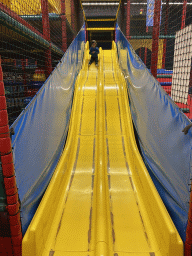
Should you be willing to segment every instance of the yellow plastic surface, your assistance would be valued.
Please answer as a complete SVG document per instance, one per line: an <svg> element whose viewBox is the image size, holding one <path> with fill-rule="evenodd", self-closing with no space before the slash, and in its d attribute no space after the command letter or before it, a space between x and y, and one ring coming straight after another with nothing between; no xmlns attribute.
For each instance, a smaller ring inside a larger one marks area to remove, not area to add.
<svg viewBox="0 0 192 256"><path fill-rule="evenodd" d="M87 19L87 21L115 21L115 19Z"/></svg>
<svg viewBox="0 0 192 256"><path fill-rule="evenodd" d="M23 239L23 256L52 256L103 256L179 256L183 255L183 243L154 186L138 151L135 141L125 81L118 64L115 45L113 42L113 50L104 50L100 49L98 70L93 63L88 70L88 62L90 57L88 53L88 43L86 47L86 52L83 67L77 78L73 107L68 138L63 154L37 211Z"/></svg>
<svg viewBox="0 0 192 256"><path fill-rule="evenodd" d="M103 27L105 28L97 27L99 28L94 27L92 28L88 28L85 30L90 31L112 31L116 29L113 27L105 27L107 28Z"/></svg>

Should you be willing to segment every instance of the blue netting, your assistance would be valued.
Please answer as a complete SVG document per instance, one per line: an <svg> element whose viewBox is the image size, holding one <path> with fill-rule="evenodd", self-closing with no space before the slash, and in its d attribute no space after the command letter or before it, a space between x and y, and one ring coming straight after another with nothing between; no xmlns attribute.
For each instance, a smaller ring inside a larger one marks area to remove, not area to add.
<svg viewBox="0 0 192 256"><path fill-rule="evenodd" d="M185 241L189 206L189 187L191 172L191 156L192 130L185 136L182 132L183 128L190 123L189 119L183 114L172 100L165 92L157 81L150 73L133 49L122 33L117 24L116 29L116 41L118 52L119 61L127 82L131 111L133 120L136 130L143 158L150 175L182 239Z"/></svg>
<svg viewBox="0 0 192 256"><path fill-rule="evenodd" d="M85 26L83 26L81 30L70 46L58 65L33 99L17 119L12 126L15 130L15 134L12 139L13 150L18 191L21 202L21 213L23 234L25 232L48 185L62 152L67 135L72 105L75 81L81 67L84 55L85 37Z"/></svg>

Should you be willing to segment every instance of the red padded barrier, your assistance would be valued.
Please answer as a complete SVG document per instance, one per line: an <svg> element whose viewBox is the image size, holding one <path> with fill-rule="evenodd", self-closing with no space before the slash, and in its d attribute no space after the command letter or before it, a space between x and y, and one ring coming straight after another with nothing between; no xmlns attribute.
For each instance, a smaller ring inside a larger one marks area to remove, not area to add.
<svg viewBox="0 0 192 256"><path fill-rule="evenodd" d="M14 176L7 178L8 177L4 177L4 181L5 189L8 190L11 188L16 187L16 183L15 176Z"/></svg>
<svg viewBox="0 0 192 256"><path fill-rule="evenodd" d="M2 156L1 157L1 161L3 165L10 164L8 163L13 163L13 158L12 153L9 153L9 154Z"/></svg>
<svg viewBox="0 0 192 256"><path fill-rule="evenodd" d="M187 256L191 256L192 246L192 245L190 245L186 243L185 244L184 255Z"/></svg>
<svg viewBox="0 0 192 256"><path fill-rule="evenodd" d="M19 211L16 215L10 216L9 215L9 219L10 225L14 226L12 225L18 225L20 222L20 213Z"/></svg>
<svg viewBox="0 0 192 256"><path fill-rule="evenodd" d="M0 110L0 127L8 125L8 117L7 110Z"/></svg>
<svg viewBox="0 0 192 256"><path fill-rule="evenodd" d="M10 229L9 216L7 212L0 212L0 237L9 237L11 236Z"/></svg>
<svg viewBox="0 0 192 256"><path fill-rule="evenodd" d="M4 85L2 81L0 81L0 95L3 96L5 95Z"/></svg>
<svg viewBox="0 0 192 256"><path fill-rule="evenodd" d="M14 215L19 211L20 207L20 205L18 201L17 203L12 205L8 205L7 208L9 215Z"/></svg>
<svg viewBox="0 0 192 256"><path fill-rule="evenodd" d="M15 226L11 226L11 235L14 236L12 237L17 236L21 234L21 225L13 225Z"/></svg>
<svg viewBox="0 0 192 256"><path fill-rule="evenodd" d="M9 153L10 153L12 148L11 147L11 141L10 137L6 137L8 138L0 138L0 154L3 155Z"/></svg>
<svg viewBox="0 0 192 256"><path fill-rule="evenodd" d="M8 196L15 195L13 194L17 193L17 187L16 186L9 189L6 190L6 195Z"/></svg>
<svg viewBox="0 0 192 256"><path fill-rule="evenodd" d="M13 249L14 252L14 256L21 256L22 254L22 250L21 246L14 246Z"/></svg>
<svg viewBox="0 0 192 256"><path fill-rule="evenodd" d="M0 81L3 81L3 74L1 66L0 69Z"/></svg>
<svg viewBox="0 0 192 256"><path fill-rule="evenodd" d="M0 255L5 256L6 256L9 255L7 256L13 255L13 251L11 238L9 237L0 237Z"/></svg>
<svg viewBox="0 0 192 256"><path fill-rule="evenodd" d="M10 177L14 175L15 173L14 168L14 164L12 163L8 163L10 164L2 164L3 174L4 177Z"/></svg>
<svg viewBox="0 0 192 256"><path fill-rule="evenodd" d="M22 237L22 233L18 234L20 235L14 236L12 237L12 241L14 246L19 246L21 243Z"/></svg>
<svg viewBox="0 0 192 256"><path fill-rule="evenodd" d="M186 231L186 240L188 244L192 244L192 232L190 232L192 229L192 222L188 220L188 223Z"/></svg>
<svg viewBox="0 0 192 256"><path fill-rule="evenodd" d="M9 126L8 125L0 127L0 138L10 137L8 136L10 136L9 131Z"/></svg>
<svg viewBox="0 0 192 256"><path fill-rule="evenodd" d="M7 196L7 203L11 205L14 204L16 204L18 200L18 193L14 194L16 195Z"/></svg>
<svg viewBox="0 0 192 256"><path fill-rule="evenodd" d="M4 87L3 78L3 74L1 64L1 57L0 60L0 82L1 80L0 87L0 159L2 166L2 175L3 173L5 191L7 199L7 212L1 213L0 224L1 224L0 229L0 254L10 256L22 256L22 247L21 249L22 241L22 234L21 225L20 214L18 214L20 210L20 206L16 184L15 174L14 169L12 152L11 141L8 123L8 114L6 108L6 99L4 95L5 94ZM4 240L5 235L10 239ZM2 242L3 248L1 245Z"/></svg>
<svg viewBox="0 0 192 256"><path fill-rule="evenodd" d="M6 105L6 100L5 96L0 96L0 110L5 110L7 108Z"/></svg>

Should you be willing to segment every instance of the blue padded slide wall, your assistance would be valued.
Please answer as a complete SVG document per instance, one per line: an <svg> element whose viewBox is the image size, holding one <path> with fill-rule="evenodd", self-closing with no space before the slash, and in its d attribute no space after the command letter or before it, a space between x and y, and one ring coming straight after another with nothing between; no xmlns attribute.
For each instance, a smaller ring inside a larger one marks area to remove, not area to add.
<svg viewBox="0 0 192 256"><path fill-rule="evenodd" d="M135 126L143 158L152 179L183 241L185 241L189 206L189 192L190 186L191 168L192 128L186 136L181 130L190 123L189 119L183 114L169 96L164 91L156 80L150 73L133 49L117 25L116 28L116 41L118 52L119 62L126 79L128 88L129 98L133 121Z"/></svg>
<svg viewBox="0 0 192 256"><path fill-rule="evenodd" d="M12 139L13 152L14 156L15 168L18 191L21 203L22 230L24 234L35 212L56 167L64 146L67 135L72 104L75 81L81 67L83 59L85 42L85 26L83 26L81 30L57 66L44 84L41 89L26 108L17 119L12 126L15 130L15 134Z"/></svg>

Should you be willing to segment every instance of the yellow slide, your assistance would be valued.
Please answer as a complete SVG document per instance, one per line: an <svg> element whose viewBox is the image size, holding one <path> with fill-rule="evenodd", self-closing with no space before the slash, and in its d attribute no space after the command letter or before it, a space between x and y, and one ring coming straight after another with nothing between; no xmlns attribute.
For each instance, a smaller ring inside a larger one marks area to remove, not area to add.
<svg viewBox="0 0 192 256"><path fill-rule="evenodd" d="M165 207L160 198L143 162L136 145L129 106L125 80L118 64L115 42L111 51L100 49L98 70L93 63L88 70L88 62L89 56L87 43L83 66L77 78L68 138L64 151L40 205L23 239L23 256L93 256L131 256L178 256L183 255L183 243Z"/></svg>

